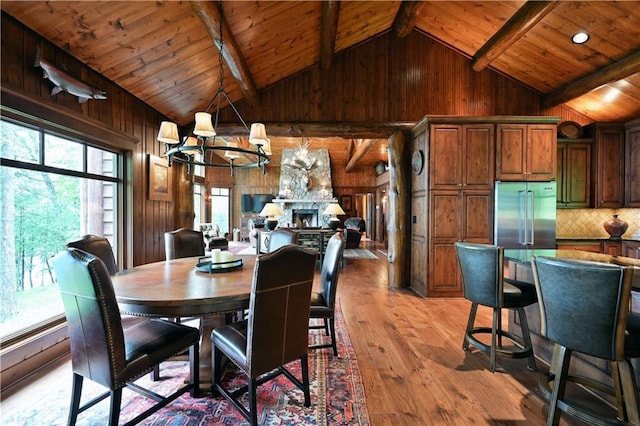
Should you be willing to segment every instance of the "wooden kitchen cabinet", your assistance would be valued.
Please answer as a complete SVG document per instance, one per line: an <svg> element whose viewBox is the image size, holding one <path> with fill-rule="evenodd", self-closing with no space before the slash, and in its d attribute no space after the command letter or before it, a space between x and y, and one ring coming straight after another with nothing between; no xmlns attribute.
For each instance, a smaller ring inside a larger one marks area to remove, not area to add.
<svg viewBox="0 0 640 426"><path fill-rule="evenodd" d="M640 242L630 241L623 241L622 246L623 256L638 259L640 259Z"/></svg>
<svg viewBox="0 0 640 426"><path fill-rule="evenodd" d="M622 243L618 241L603 241L602 244L602 253L614 256L621 256L622 254Z"/></svg>
<svg viewBox="0 0 640 426"><path fill-rule="evenodd" d="M582 208L591 206L591 159L592 141L589 139L558 139L557 158L557 208Z"/></svg>
<svg viewBox="0 0 640 426"><path fill-rule="evenodd" d="M496 180L515 181L527 180L534 181L546 181L555 179L557 170L557 125L553 124L498 124L496 139Z"/></svg>
<svg viewBox="0 0 640 426"><path fill-rule="evenodd" d="M491 244L493 237L493 199L491 190L439 190L430 192L429 214L430 231L429 256L427 268L427 294L431 297L458 297L462 295L462 283L457 261L454 245L456 241Z"/></svg>
<svg viewBox="0 0 640 426"><path fill-rule="evenodd" d="M627 124L625 148L625 199L624 205L627 207L640 207L640 118Z"/></svg>
<svg viewBox="0 0 640 426"><path fill-rule="evenodd" d="M494 181L494 124L434 124L430 129L429 139L431 158L437 159L430 164L430 183L432 189L457 189L461 187L491 189Z"/></svg>
<svg viewBox="0 0 640 426"><path fill-rule="evenodd" d="M624 160L625 138L625 128L623 124L615 123L598 123L585 126L585 132L594 139L592 160L593 164L593 174L592 179L594 191L594 208L616 208L623 207L625 194L624 185L625 164Z"/></svg>

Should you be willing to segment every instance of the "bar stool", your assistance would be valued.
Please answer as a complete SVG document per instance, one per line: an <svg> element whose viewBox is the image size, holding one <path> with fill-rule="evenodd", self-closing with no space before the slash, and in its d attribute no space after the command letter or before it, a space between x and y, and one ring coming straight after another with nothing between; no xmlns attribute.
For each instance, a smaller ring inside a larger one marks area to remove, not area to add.
<svg viewBox="0 0 640 426"><path fill-rule="evenodd" d="M638 389L630 359L640 357L640 317L628 311L633 269L621 266L585 261L552 258L536 256L531 260L540 309L542 335L556 344L549 373L541 381L542 391L550 398L548 420L548 425L557 425L562 411L586 423L593 424L610 424L614 423L640 425ZM615 396L618 420L608 419L587 410L566 399L565 392L568 382L576 382L585 387ZM569 368L573 351L610 361L613 386L591 378L570 374Z"/></svg>
<svg viewBox="0 0 640 426"><path fill-rule="evenodd" d="M502 247L493 245L456 242L455 247L458 260L462 274L464 297L472 302L463 345L464 351L468 350L470 343L481 351L490 352L490 371L495 373L496 355L506 356L513 358L528 358L528 368L535 371L536 367L526 314L523 308L537 302L535 287L531 284L504 278L504 251ZM521 323L522 337L502 329L501 309L514 309L518 314ZM474 327L477 310L479 305L487 306L493 308L493 320L492 327ZM491 345L487 345L476 338L476 334L491 334ZM502 341L503 337L507 338L514 345L503 346Z"/></svg>

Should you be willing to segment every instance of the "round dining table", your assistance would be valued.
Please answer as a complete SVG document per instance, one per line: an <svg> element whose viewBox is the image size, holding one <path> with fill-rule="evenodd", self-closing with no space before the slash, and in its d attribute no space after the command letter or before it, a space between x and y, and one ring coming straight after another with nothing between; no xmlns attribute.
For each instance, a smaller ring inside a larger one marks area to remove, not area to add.
<svg viewBox="0 0 640 426"><path fill-rule="evenodd" d="M248 309L256 255L234 255L235 261L242 260L241 267L217 270L217 272L203 272L195 266L203 259L198 257L183 258L146 264L119 272L112 277L113 285L120 311L125 314L148 317L199 317L201 334L200 355L200 372L201 388L205 389L210 386L211 370L211 344L209 336L213 328L224 325L228 314Z"/></svg>

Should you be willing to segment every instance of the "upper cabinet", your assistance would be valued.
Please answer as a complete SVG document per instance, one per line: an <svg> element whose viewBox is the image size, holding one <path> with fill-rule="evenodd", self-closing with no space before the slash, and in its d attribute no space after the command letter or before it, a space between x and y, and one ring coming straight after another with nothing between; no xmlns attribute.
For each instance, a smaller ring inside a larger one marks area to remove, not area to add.
<svg viewBox="0 0 640 426"><path fill-rule="evenodd" d="M591 206L591 163L592 141L589 139L558 139L557 158L557 208L587 208Z"/></svg>
<svg viewBox="0 0 640 426"><path fill-rule="evenodd" d="M494 177L494 124L436 124L430 127L430 150L433 160L430 165L430 181L432 189L461 189L461 187L483 189L492 189Z"/></svg>
<svg viewBox="0 0 640 426"><path fill-rule="evenodd" d="M594 139L593 151L593 174L592 179L593 185L594 207L599 208L618 208L624 206L624 184L625 164L624 160L625 140L625 125L618 123L595 123L585 127L586 134Z"/></svg>
<svg viewBox="0 0 640 426"><path fill-rule="evenodd" d="M556 178L557 160L557 124L498 124L497 129L496 147L497 151L496 166L496 180L519 181L525 180L534 181L548 181Z"/></svg>
<svg viewBox="0 0 640 426"><path fill-rule="evenodd" d="M625 207L640 207L640 119L627 123L627 128L625 150L625 202Z"/></svg>

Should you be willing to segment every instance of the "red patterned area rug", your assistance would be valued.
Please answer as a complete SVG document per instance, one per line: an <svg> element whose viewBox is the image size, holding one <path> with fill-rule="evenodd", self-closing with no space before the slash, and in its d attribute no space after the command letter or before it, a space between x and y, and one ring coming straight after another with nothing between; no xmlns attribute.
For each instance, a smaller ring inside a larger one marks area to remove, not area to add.
<svg viewBox="0 0 640 426"><path fill-rule="evenodd" d="M333 357L331 349L313 350L309 352L309 369L311 388L311 407L303 407L303 394L283 376L266 383L258 388L259 424L264 425L370 425L364 390L357 362L338 302L337 307L336 330L338 337L338 357ZM164 426L248 425L245 419L223 398L192 398L186 394L141 423L145 425ZM0 425L66 425L70 395L71 372L68 382L61 384L65 389L51 390L50 399L35 401L19 413L3 413ZM166 394L180 385L188 375L188 366L186 362L166 362L161 365L161 381L151 382L147 375L137 382L162 394ZM120 419L121 424L134 417L150 405L150 401L126 388L123 393L123 407ZM108 418L108 404L106 400L79 415L77 425L105 425ZM83 402L104 389L86 380ZM232 386L243 383L241 378L231 367L225 374L225 380ZM323 330L311 330L310 343L316 344L326 340ZM300 377L300 362L294 362L287 366L296 376Z"/></svg>

